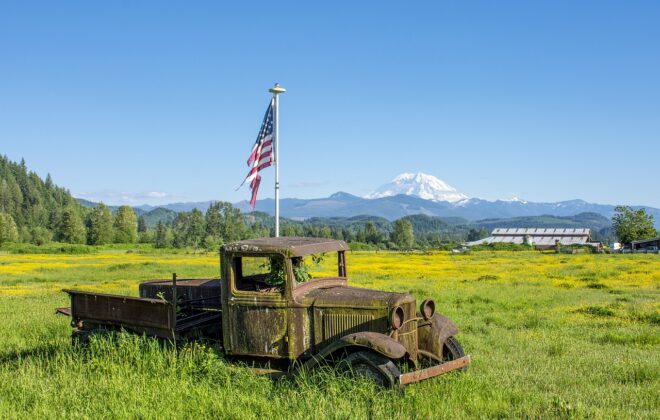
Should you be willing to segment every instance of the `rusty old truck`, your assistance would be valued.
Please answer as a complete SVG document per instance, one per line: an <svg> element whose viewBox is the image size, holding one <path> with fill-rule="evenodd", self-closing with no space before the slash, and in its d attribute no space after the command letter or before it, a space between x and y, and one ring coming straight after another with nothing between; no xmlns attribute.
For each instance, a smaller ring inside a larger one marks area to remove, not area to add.
<svg viewBox="0 0 660 420"><path fill-rule="evenodd" d="M440 375L453 370L466 370L470 360L455 337L459 330L452 321L437 312L434 300L426 299L418 306L411 294L388 292L348 286L346 259L347 243L330 239L285 237L247 240L227 244L220 249L221 277L213 279L176 279L146 281L139 285L139 298L74 290L63 290L71 296L70 308L59 308L57 312L70 316L74 340L84 342L93 333L122 330L177 342L183 340L212 340L229 359L249 360L254 366L268 366L267 371L291 374L303 368L312 368L322 363L334 363L351 374L365 376L384 386L401 388L408 384ZM326 267L318 273L310 273L310 267Z"/></svg>

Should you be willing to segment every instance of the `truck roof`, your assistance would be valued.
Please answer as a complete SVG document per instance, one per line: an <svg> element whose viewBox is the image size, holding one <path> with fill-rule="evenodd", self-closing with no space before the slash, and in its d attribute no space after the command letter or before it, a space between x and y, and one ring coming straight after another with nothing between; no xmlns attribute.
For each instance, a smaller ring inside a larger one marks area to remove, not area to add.
<svg viewBox="0 0 660 420"><path fill-rule="evenodd" d="M236 252L249 252L280 253L285 254L291 257L327 252L349 250L348 246L344 241L324 238L296 237L279 237L277 238L264 238L244 240L230 243L223 246L223 251Z"/></svg>

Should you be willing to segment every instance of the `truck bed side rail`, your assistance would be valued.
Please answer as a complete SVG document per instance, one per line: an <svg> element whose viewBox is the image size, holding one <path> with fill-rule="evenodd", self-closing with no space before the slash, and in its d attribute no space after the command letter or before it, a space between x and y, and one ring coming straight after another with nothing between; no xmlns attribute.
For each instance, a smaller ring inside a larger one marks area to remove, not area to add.
<svg viewBox="0 0 660 420"><path fill-rule="evenodd" d="M90 323L114 325L134 329L142 330L146 332L150 331L156 335L161 335L176 328L176 321L173 317L172 305L168 302L160 299L140 298L67 289L63 290L71 296L71 307L70 311L72 319Z"/></svg>

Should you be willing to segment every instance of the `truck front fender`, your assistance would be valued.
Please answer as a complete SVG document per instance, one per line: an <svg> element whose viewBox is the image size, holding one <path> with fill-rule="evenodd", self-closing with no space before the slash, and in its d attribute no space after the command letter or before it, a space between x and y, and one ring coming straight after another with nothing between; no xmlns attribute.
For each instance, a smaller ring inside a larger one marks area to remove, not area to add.
<svg viewBox="0 0 660 420"><path fill-rule="evenodd" d="M418 345L420 349L429 352L442 359L443 353L443 347L448 337L456 335L459 331L456 325L448 318L439 314L435 314L428 320L419 319L418 324Z"/></svg>
<svg viewBox="0 0 660 420"><path fill-rule="evenodd" d="M373 332L357 332L342 337L323 348L304 364L305 368L310 368L320 363L335 353L343 349L353 347L366 348L382 355L390 359L400 359L406 355L406 349L402 344L390 337L384 334Z"/></svg>

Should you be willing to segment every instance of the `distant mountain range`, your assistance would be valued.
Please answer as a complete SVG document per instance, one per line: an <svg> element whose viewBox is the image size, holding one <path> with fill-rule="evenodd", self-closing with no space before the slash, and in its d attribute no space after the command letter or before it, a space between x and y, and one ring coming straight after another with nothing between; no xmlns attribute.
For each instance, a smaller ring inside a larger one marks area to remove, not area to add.
<svg viewBox="0 0 660 420"><path fill-rule="evenodd" d="M392 220L411 215L420 214L445 218L459 218L472 221L546 215L567 217L583 213L597 213L609 219L614 213L615 205L609 205L589 203L583 200L574 200L551 203L537 203L519 200L513 201L491 201L473 198L454 202L425 200L421 198L402 194L374 199L366 199L342 192L338 192L326 198L303 200L305 199L280 199L280 209L282 216L294 219L305 219L315 217L349 217L366 214ZM274 203L272 199L258 200L255 209L270 214L274 214ZM660 222L660 209L645 207L647 211L654 216L656 223ZM243 211L250 211L249 203L245 201L235 204ZM638 208L643 206L632 206Z"/></svg>
<svg viewBox="0 0 660 420"><path fill-rule="evenodd" d="M599 214L610 220L614 212L615 205L589 203L580 199L557 202L532 202L519 199L489 201L478 198L470 198L443 181L431 175L420 173L403 173L364 198L344 192L338 192L326 198L308 199L286 198L280 200L281 217L297 220L304 220L314 218L349 218L362 215L378 217L392 221L406 216L423 215L439 217L448 223L453 219L455 225L478 222L484 224L486 219L497 219L500 227L502 227L501 219L519 218L516 223L523 223L524 217L541 216L570 217L583 213ZM164 216L170 219L176 212L189 211L195 208L205 211L213 201L202 202L185 202L156 206L144 205L135 207L137 212L156 220ZM269 199L258 200L254 210L274 215L274 199ZM644 207L654 218L657 226L660 226L660 209L644 206L632 206L636 208ZM234 204L244 212L252 211L247 200ZM162 210L157 214L151 214L157 209L165 209L171 211L164 215ZM94 203L78 199L84 205L94 205Z"/></svg>
<svg viewBox="0 0 660 420"><path fill-rule="evenodd" d="M190 207L189 210L175 210L167 208L167 206L158 207L145 205L132 207L138 216L144 216L147 226L151 228L156 227L159 221L166 223L174 220L178 212L183 211L189 211L194 208L198 208L201 210L208 208L209 204L206 204L206 207L201 206L200 202L198 205ZM95 207L98 203L84 199L76 198L77 201L82 205L90 208ZM109 207L113 213L121 206L111 205Z"/></svg>
<svg viewBox="0 0 660 420"><path fill-rule="evenodd" d="M383 185L372 193L363 198L343 192L336 193L326 198L312 199L284 199L280 201L280 209L282 216L297 219L305 219L315 217L349 217L366 214L392 220L411 215L419 214L447 218L459 218L471 222L484 219L514 218L545 215L566 217L584 213L597 213L609 219L614 213L615 205L593 204L580 199L558 202L539 203L516 199L490 201L478 198L470 198L447 183L431 175L420 173L405 173L396 177L390 182ZM272 199L257 200L255 210L273 214L274 204ZM653 215L657 224L660 224L660 209L645 207L649 213ZM250 211L249 202L243 201L236 204L242 211ZM643 206L632 206L638 208Z"/></svg>

